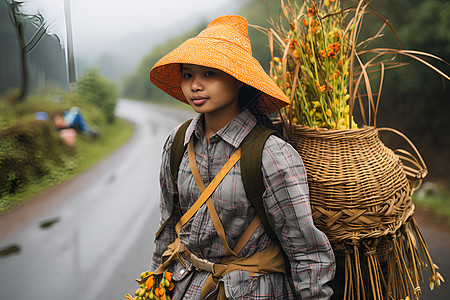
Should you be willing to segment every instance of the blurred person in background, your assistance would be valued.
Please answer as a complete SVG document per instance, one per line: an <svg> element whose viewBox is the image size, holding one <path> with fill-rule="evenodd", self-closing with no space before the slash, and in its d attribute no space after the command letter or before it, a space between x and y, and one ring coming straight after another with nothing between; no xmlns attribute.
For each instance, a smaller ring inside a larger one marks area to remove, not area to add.
<svg viewBox="0 0 450 300"><path fill-rule="evenodd" d="M93 138L96 138L98 135L98 130L89 126L88 125L84 117L80 108L75 106L61 114L56 115L53 120L55 128L58 130L61 137L68 145L74 146L76 143L76 137L77 133L81 133Z"/></svg>

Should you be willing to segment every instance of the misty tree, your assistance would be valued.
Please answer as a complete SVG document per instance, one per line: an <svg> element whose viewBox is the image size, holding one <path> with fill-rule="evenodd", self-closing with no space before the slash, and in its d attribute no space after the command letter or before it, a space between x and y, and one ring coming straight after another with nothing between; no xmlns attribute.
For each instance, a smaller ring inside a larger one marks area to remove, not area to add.
<svg viewBox="0 0 450 300"><path fill-rule="evenodd" d="M29 74L27 57L27 53L31 51L39 42L47 32L47 26L43 16L39 13L32 16L22 12L22 5L25 1L10 0L6 0L9 10L10 19L15 28L20 50L21 74L21 84L20 93L16 100L19 101L23 101L27 96L29 85ZM27 41L25 35L25 26L26 22L31 22L36 28L33 35Z"/></svg>

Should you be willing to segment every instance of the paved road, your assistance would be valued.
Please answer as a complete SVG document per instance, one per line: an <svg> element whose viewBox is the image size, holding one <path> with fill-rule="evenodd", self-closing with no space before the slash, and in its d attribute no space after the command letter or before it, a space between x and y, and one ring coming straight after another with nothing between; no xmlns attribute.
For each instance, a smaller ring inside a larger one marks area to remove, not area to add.
<svg viewBox="0 0 450 300"><path fill-rule="evenodd" d="M124 293L133 291L137 288L133 278L148 267L153 247L153 235L157 229L159 217L158 204L159 198L158 175L161 147L168 133L175 125L192 116L191 113L134 101L122 100L117 107L118 116L129 118L135 124L136 132L130 141L118 151L89 170L69 181L36 197L12 213L0 216L0 300L42 299L89 300L124 300ZM450 279L450 261L447 254L450 247L450 230L441 228L423 214L417 213L418 222L429 245L432 256L439 265L444 276ZM445 300L450 299L450 284L445 284L437 291L430 293L426 285L422 299Z"/></svg>
<svg viewBox="0 0 450 300"><path fill-rule="evenodd" d="M13 212L0 217L0 252L5 255L0 255L0 299L16 300L35 299L33 300L56 299L77 300L124 299L124 293L134 291L137 286L133 280L135 276L148 267L151 255L153 236L157 229L159 221L159 181L158 176L161 150L165 139L172 128L193 115L185 111L177 111L171 108L157 106L139 102L122 100L118 105L117 114L130 120L135 124L136 130L134 136L123 148L86 172L63 184L40 195ZM122 261L124 266L122 270L117 269Z"/></svg>

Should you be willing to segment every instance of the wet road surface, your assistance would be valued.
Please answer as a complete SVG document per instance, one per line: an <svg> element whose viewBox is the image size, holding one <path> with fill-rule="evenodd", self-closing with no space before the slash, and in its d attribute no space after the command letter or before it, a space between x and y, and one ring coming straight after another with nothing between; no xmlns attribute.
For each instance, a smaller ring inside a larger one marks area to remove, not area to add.
<svg viewBox="0 0 450 300"><path fill-rule="evenodd" d="M162 146L171 129L194 114L190 112L133 101L120 101L116 114L131 120L135 125L136 131L130 141L118 151L92 168L67 182L38 196L25 205L10 213L0 216L0 299L16 300L32 299L36 300L53 299L77 300L102 299L124 299L125 292L134 292L137 286L133 278L148 267L151 256L153 236L157 229L159 221L159 168ZM116 269L122 261L126 261L125 274L120 275L121 271ZM117 287L117 277L121 275L122 287ZM141 255L135 255L133 251L138 251Z"/></svg>
<svg viewBox="0 0 450 300"><path fill-rule="evenodd" d="M161 150L165 139L172 128L193 115L192 113L135 101L123 100L118 104L117 115L131 120L137 129L130 141L119 150L87 171L67 182L43 193L11 213L0 216L0 300L44 299L87 300L123 300L125 292L132 293L138 285L132 280L149 266L153 245L153 237L159 222L159 183L158 175ZM431 254L445 278L450 280L450 229L441 227L423 213L417 212L416 218L429 246ZM444 300L450 299L450 283L445 283L438 291L430 292L427 283L422 286L424 292L421 299Z"/></svg>

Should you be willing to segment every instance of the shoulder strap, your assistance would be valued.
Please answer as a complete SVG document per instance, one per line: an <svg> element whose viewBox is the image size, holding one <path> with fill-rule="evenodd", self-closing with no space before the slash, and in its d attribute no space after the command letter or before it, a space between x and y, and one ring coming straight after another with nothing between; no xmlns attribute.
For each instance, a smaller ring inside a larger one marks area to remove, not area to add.
<svg viewBox="0 0 450 300"><path fill-rule="evenodd" d="M241 169L243 183L246 194L249 201L256 211L270 239L280 245L278 238L272 229L268 221L262 201L262 195L265 190L261 169L262 163L262 154L265 142L270 135L274 134L280 136L277 132L260 125L256 125L243 141L242 146ZM180 163L186 149L184 145L185 134L188 127L192 120L188 120L181 125L176 134L171 148L170 159L170 165L172 181L176 183ZM174 193L174 200L177 201L178 197L178 193ZM165 225L164 223L157 234L157 236Z"/></svg>
<svg viewBox="0 0 450 300"><path fill-rule="evenodd" d="M267 217L262 201L262 196L265 190L261 168L262 164L262 154L265 142L270 135L274 134L278 136L277 132L260 125L256 125L253 129L247 136L242 143L241 172L244 186L247 197L254 208L271 240L279 244L280 244L279 240L269 223Z"/></svg>
<svg viewBox="0 0 450 300"><path fill-rule="evenodd" d="M170 158L170 162L171 178L173 182L176 182L180 164L183 156L186 150L186 146L184 144L186 131L192 120L190 119L185 122L180 126L175 135L171 148Z"/></svg>
<svg viewBox="0 0 450 300"><path fill-rule="evenodd" d="M184 146L185 135L186 131L192 120L192 118L183 123L178 129L175 135L171 148L169 160L171 175L171 179L176 185L179 168L182 158L186 150L186 146ZM161 226L155 234L156 239L164 228L170 219L172 217L170 216ZM173 198L173 203L176 203L178 200L178 190L175 191Z"/></svg>

